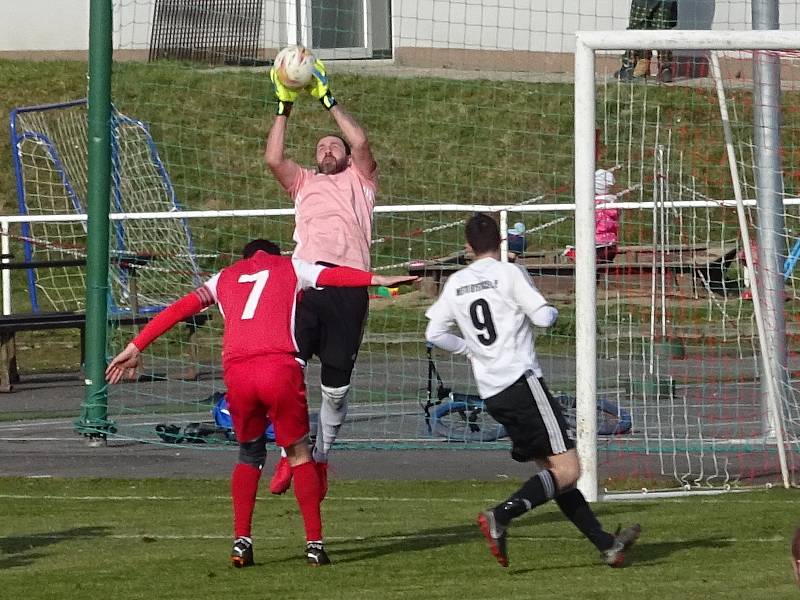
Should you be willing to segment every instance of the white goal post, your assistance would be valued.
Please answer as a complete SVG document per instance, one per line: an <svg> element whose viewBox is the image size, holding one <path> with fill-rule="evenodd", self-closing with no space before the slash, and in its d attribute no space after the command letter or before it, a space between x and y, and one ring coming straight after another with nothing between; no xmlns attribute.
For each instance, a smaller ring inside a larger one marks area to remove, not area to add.
<svg viewBox="0 0 800 600"><path fill-rule="evenodd" d="M686 31L664 30L657 31L632 30L628 31L580 31L576 33L574 102L575 167L576 339L577 446L583 469L579 487L589 501L598 500L598 474L595 398L597 394L596 271L594 238L595 232L595 185L594 176L596 165L596 67L595 52L600 51L649 50L697 50L720 51L753 50L777 51L800 48L800 32L778 31ZM766 375L769 407L775 429L775 441L780 459L784 486L789 487L780 409L777 398L775 369L769 357L757 285L752 285L753 302L759 337L763 371ZM736 194L745 254L749 252L741 195ZM751 270L754 262L750 256L747 261Z"/></svg>

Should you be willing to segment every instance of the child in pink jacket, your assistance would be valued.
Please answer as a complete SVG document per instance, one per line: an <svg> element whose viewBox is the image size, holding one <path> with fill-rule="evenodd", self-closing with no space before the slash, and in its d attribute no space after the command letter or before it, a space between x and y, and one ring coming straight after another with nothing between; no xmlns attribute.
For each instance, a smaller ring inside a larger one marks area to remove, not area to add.
<svg viewBox="0 0 800 600"><path fill-rule="evenodd" d="M598 208L595 212L595 228L596 262L612 262L617 253L620 211L616 208ZM604 169L597 169L595 173L595 203L598 205L611 203L616 200L616 195L609 192L615 183L614 172ZM575 255L574 247L568 245L564 255L573 260Z"/></svg>

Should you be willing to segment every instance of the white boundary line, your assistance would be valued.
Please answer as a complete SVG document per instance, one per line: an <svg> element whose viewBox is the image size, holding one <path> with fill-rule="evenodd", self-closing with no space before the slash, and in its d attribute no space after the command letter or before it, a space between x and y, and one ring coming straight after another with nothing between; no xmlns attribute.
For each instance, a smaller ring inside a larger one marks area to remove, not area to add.
<svg viewBox="0 0 800 600"><path fill-rule="evenodd" d="M464 538L464 533L441 533L402 535L344 536L325 536L326 541L333 542L356 542L368 540L379 542L391 542L421 539ZM228 534L174 534L142 533L140 534L100 534L95 536L110 539L129 540L231 540L232 536ZM770 537L742 538L731 537L727 538L714 538L717 543L724 544L746 543L753 544L762 544L787 543L791 537L775 535ZM519 535L515 533L513 539L528 542L540 543L544 540L551 542L570 542L585 545L585 538L574 536L569 537L540 535L534 536ZM73 540L81 538L73 535L37 535L35 539L58 540ZM292 543L286 536L273 536L256 536L256 541L274 541ZM669 538L670 544L691 543L696 538ZM477 535L473 541L477 543L478 539Z"/></svg>
<svg viewBox="0 0 800 600"><path fill-rule="evenodd" d="M77 496L42 494L0 494L0 499L13 500L61 500L81 502L87 501L124 501L147 502L160 502L207 501L211 500L229 502L230 495L168 496L100 495L84 496ZM391 497L333 496L328 495L325 499L346 502L387 502L410 503L418 502L429 503L438 503L442 502L471 504L476 503L486 503L499 502L497 498L486 499L462 498L424 498ZM259 499L275 498L271 495L260 495ZM294 502L294 497L286 497L281 500ZM219 481L224 484L224 479Z"/></svg>
<svg viewBox="0 0 800 600"><path fill-rule="evenodd" d="M57 500L83 502L127 501L132 502L164 502L213 501L230 502L229 495L169 496L101 495L76 496L44 494L0 494L1 500L50 501ZM661 501L682 502L699 497L702 504L715 504L724 502L719 496L730 494L740 494L759 490L755 489L717 490L705 490L662 492L606 494L601 499L608 502L621 501L651 500L656 499ZM498 502L499 498L422 497L339 496L331 495L326 497L326 501L349 502L408 503L438 504L443 502L461 504L489 504ZM794 505L797 500L788 498L784 500L769 500L740 496L735 502L756 505L782 503ZM263 500L274 497L270 495L260 495L258 499ZM293 498L283 498L282 501L293 501ZM47 477L34 477L40 479ZM726 503L731 501L726 499Z"/></svg>

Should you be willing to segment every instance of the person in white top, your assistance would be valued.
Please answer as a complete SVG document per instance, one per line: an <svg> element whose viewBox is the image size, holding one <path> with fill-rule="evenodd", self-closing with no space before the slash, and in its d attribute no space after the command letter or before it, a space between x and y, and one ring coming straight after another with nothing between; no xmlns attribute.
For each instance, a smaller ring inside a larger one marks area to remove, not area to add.
<svg viewBox="0 0 800 600"><path fill-rule="evenodd" d="M500 233L496 221L487 214L475 214L466 224L466 251L475 257L470 265L449 277L438 299L426 312L429 323L426 330L427 341L447 351L467 355L471 363L478 390L489 414L505 428L512 442L511 457L520 462L535 461L540 469L503 503L479 513L478 523L489 544L491 552L502 566L508 566L506 537L511 520L554 498L564 515L597 547L610 567L624 566L625 552L638 538L641 528L637 524L614 535L604 530L576 485L580 468L574 442L567 433L568 427L559 406L547 389L534 348L534 337L531 325L550 328L555 322L559 313L540 293L523 267L500 261ZM461 336L449 332L453 324L458 326Z"/></svg>

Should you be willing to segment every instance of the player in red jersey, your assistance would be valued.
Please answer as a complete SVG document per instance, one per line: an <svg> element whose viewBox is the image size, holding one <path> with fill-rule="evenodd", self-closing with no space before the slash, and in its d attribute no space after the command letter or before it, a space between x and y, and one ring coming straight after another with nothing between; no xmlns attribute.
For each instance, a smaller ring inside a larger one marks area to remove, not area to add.
<svg viewBox="0 0 800 600"><path fill-rule="evenodd" d="M320 509L322 486L319 473L310 453L308 412L302 366L296 359L298 348L294 336L294 316L300 291L309 287L326 286L363 287L370 285L394 285L412 281L417 278L380 276L347 267L328 268L281 256L278 246L266 240L253 240L244 247L242 259L213 276L206 283L169 306L145 326L138 336L111 362L106 371L106 380L112 384L135 374L139 354L153 341L176 324L214 304L218 304L225 323L222 348L223 373L234 430L239 444L239 460L233 470L231 485L234 517L234 543L230 559L235 567L254 565L251 526L258 485L266 455L265 429L269 421L273 423L277 445L285 448L293 473L295 496L305 524L307 562L313 566L331 563L323 547Z"/></svg>

